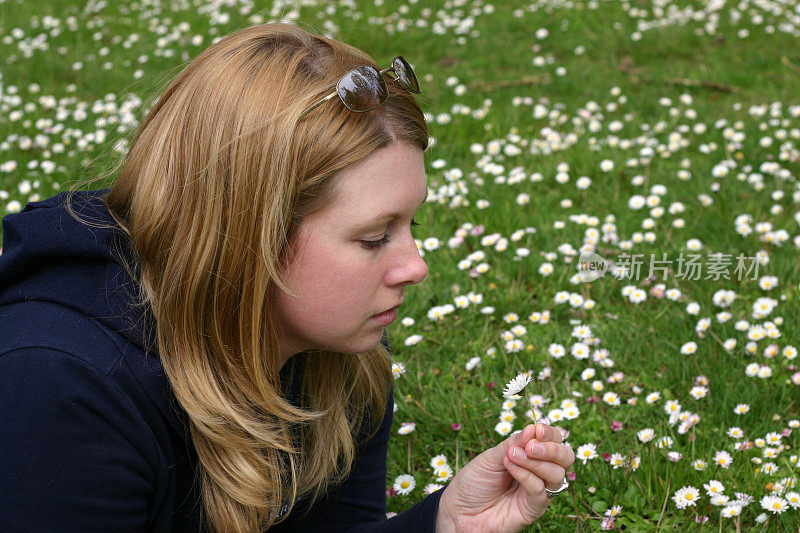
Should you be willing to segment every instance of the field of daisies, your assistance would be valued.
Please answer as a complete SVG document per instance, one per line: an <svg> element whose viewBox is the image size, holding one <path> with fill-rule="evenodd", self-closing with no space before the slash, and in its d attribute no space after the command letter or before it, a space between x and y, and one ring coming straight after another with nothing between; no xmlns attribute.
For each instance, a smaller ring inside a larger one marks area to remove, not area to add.
<svg viewBox="0 0 800 533"><path fill-rule="evenodd" d="M665 530L796 531L800 522L800 372L797 355L800 339L800 4L797 0L507 0L333 0L269 1L241 0L0 0L0 217L109 169L124 155L143 116L180 67L220 37L247 25L281 20L341 39L369 52L381 65L402 54L417 72L432 140L426 156L430 197L417 218L417 243L429 266L429 279L408 290L398 321L389 328L394 364L396 409L387 483L389 512L398 514L444 484L472 457L528 424L540 420L559 428L576 455L568 490L554 498L546 515L528 531Z"/></svg>

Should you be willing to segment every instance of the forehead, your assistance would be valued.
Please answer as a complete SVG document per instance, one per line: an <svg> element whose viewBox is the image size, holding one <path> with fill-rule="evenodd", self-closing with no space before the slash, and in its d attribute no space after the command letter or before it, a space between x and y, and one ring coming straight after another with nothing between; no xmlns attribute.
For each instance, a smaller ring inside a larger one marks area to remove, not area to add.
<svg viewBox="0 0 800 533"><path fill-rule="evenodd" d="M333 199L327 211L345 212L353 215L378 214L390 202L398 209L416 209L420 200L427 194L427 179L425 175L423 153L419 148L405 143L396 143L375 151L357 164L341 172L337 178L333 191ZM413 206L406 205L409 201Z"/></svg>

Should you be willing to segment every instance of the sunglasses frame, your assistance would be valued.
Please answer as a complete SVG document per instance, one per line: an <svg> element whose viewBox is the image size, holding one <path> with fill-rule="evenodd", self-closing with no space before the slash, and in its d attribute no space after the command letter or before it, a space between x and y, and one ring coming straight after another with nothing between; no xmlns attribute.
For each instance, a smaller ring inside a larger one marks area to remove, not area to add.
<svg viewBox="0 0 800 533"><path fill-rule="evenodd" d="M401 83L412 93L417 94L422 92L419 88L415 89L398 75L397 69L402 65L406 65L408 73L412 76L418 87L420 87L415 74L409 63L401 56L397 56L392 62L391 66L379 71L375 67L368 65L357 67L349 71L337 82L335 91L314 103L299 116L298 119L303 117L317 107L336 96L338 96L347 109L353 112L365 112L370 111L384 104L388 98L388 88L384 79L384 74L391 72L395 75L395 78L388 78ZM386 97L381 100L377 105L369 109L356 110L349 107L339 92L339 85L352 73L364 68L371 69L378 73L378 78L385 90Z"/></svg>

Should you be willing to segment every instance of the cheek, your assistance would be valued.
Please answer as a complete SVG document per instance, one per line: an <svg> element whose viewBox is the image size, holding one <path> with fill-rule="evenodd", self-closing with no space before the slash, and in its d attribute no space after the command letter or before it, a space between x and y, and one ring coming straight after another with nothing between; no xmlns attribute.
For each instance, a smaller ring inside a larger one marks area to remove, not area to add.
<svg viewBox="0 0 800 533"><path fill-rule="evenodd" d="M331 322L360 316L371 311L371 298L379 281L378 272L370 262L359 256L359 250L332 249L318 246L299 257L291 269L290 286L298 298L286 297L287 311L297 319L302 320L309 326L314 325L324 326Z"/></svg>

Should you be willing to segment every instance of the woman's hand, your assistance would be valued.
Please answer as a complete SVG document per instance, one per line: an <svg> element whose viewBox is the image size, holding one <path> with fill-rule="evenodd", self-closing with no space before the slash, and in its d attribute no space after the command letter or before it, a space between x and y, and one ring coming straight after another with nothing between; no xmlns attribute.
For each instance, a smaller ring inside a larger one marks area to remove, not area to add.
<svg viewBox="0 0 800 533"><path fill-rule="evenodd" d="M465 531L516 532L541 517L549 504L549 498L543 489L557 490L562 485L566 472L574 462L574 452L561 443L561 436L558 431L544 424L527 425L522 432L511 436L497 445L481 453L461 469L445 489L440 500L436 522L436 532ZM538 446L544 447L540 453Z"/></svg>

